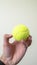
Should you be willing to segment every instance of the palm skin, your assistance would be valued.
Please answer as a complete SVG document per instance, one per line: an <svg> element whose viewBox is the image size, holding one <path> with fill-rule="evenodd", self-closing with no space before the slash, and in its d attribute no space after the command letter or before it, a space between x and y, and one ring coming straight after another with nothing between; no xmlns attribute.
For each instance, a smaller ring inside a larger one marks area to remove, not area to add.
<svg viewBox="0 0 37 65"><path fill-rule="evenodd" d="M4 38L3 51L3 56L2 54L1 61L3 58L3 62L7 65L7 63L9 65L11 63L13 65L17 64L23 57L24 56L27 49L31 44L32 40L32 37L30 35L27 39L27 40L15 41L14 40L13 44L11 44L9 43L9 39L12 38L12 35L8 34L6 34L5 33ZM10 63L8 63L8 62L9 62Z"/></svg>

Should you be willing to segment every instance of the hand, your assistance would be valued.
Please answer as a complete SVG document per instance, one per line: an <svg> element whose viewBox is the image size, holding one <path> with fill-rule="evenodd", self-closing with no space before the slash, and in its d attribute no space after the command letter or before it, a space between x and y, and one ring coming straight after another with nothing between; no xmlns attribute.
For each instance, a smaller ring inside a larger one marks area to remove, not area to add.
<svg viewBox="0 0 37 65"><path fill-rule="evenodd" d="M32 37L30 36L26 39L28 40L15 41L14 40L13 44L10 44L9 39L12 38L12 35L8 34L6 34L5 33L4 38L3 51L3 56L2 54L1 59L6 65L9 64L7 65L11 64L9 65L13 64L14 65L18 63L23 57L24 56L27 49L31 44L32 40Z"/></svg>

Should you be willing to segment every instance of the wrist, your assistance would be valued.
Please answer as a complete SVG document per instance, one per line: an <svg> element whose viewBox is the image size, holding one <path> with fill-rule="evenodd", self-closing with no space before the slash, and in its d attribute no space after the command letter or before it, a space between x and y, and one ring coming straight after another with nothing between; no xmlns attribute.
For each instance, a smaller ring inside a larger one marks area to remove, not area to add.
<svg viewBox="0 0 37 65"><path fill-rule="evenodd" d="M11 61L13 60L8 60L8 64L11 65L16 65Z"/></svg>
<svg viewBox="0 0 37 65"><path fill-rule="evenodd" d="M8 63L5 57L3 55L0 59L5 65L8 65Z"/></svg>
<svg viewBox="0 0 37 65"><path fill-rule="evenodd" d="M5 65L17 65L13 63L12 60L7 60L3 55L0 59Z"/></svg>

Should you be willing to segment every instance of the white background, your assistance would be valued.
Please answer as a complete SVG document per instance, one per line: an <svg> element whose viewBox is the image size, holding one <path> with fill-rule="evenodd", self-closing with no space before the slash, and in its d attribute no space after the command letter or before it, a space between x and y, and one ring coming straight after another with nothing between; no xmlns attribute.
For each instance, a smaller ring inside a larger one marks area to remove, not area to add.
<svg viewBox="0 0 37 65"><path fill-rule="evenodd" d="M10 35L12 31L15 26L19 24L23 24L27 25L30 31L30 33L32 36L32 44L28 49L26 53L26 54L18 65L37 65L37 0L0 0L0 57L2 55L3 51L3 35L6 33L10 33Z"/></svg>

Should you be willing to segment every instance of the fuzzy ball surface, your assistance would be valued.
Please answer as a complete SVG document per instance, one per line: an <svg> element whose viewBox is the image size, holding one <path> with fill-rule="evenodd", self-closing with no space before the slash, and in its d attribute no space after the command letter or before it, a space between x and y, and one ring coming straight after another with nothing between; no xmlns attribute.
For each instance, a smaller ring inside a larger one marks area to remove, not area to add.
<svg viewBox="0 0 37 65"><path fill-rule="evenodd" d="M29 36L29 31L28 27L22 24L18 25L13 29L12 34L14 39L18 41L25 39L26 40Z"/></svg>

